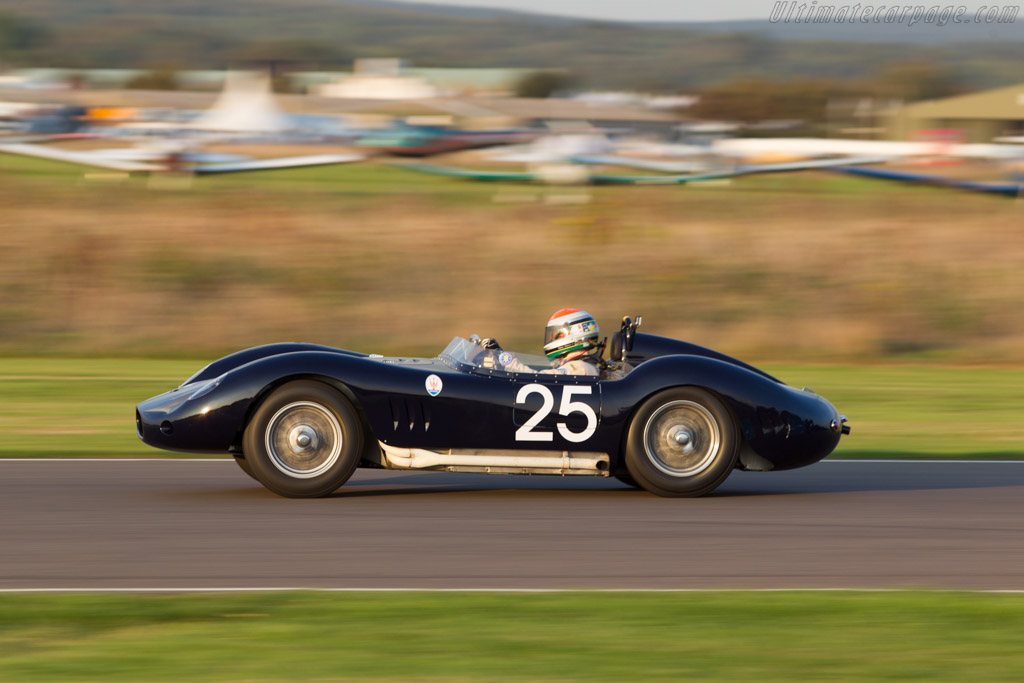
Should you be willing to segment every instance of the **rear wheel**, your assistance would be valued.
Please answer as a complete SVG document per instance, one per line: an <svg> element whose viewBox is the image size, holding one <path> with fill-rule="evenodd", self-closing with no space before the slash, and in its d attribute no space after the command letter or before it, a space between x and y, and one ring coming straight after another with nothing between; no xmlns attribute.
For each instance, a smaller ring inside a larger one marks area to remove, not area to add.
<svg viewBox="0 0 1024 683"><path fill-rule="evenodd" d="M355 409L346 398L327 385L312 381L295 381L278 388L259 407L246 429L243 438L243 452L254 477L270 490L283 496L300 498L319 497L330 494L349 478L358 464L362 450L363 435Z"/></svg>
<svg viewBox="0 0 1024 683"><path fill-rule="evenodd" d="M697 497L711 492L727 478L736 464L740 442L738 431L732 415L721 401L709 392L693 387L681 387L660 392L644 403L632 421L628 435L625 460L629 472L641 487L657 495L675 497Z"/></svg>

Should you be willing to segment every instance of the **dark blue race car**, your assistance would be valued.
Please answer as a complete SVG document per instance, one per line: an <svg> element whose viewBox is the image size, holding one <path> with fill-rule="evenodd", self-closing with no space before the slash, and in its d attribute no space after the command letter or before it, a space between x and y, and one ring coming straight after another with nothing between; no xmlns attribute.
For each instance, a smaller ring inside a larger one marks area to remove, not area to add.
<svg viewBox="0 0 1024 683"><path fill-rule="evenodd" d="M661 496L701 496L717 488L734 469L767 471L797 468L817 462L832 452L849 428L831 403L807 389L798 390L739 360L694 344L636 332L639 322L626 317L611 341L609 360L600 360L600 377L505 371L494 350L458 336L435 358L381 357L310 344L290 343L254 347L228 356L205 367L178 388L138 404L135 417L139 436L148 445L175 451L232 454L242 469L269 489L286 497L324 497L340 487L358 467L498 473L612 476ZM516 355L535 370L551 367L548 359Z"/></svg>

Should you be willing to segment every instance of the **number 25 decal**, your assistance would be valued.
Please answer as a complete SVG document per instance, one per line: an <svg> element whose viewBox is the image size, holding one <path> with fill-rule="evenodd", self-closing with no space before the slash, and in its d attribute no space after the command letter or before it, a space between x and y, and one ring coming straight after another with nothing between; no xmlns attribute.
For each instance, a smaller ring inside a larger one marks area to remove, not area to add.
<svg viewBox="0 0 1024 683"><path fill-rule="evenodd" d="M595 433L597 425L597 416L592 407L585 403L571 400L574 395L591 395L593 386L564 386L558 415L567 416L573 413L581 413L587 420L587 426L580 432L572 432L563 421L556 424L558 432L567 441L578 443L588 440ZM548 431L535 431L536 427L549 415L554 407L555 401L552 391L548 386L537 384L527 384L520 389L516 397L516 405L524 404L528 396L535 393L540 394L543 401L542 407L516 431L515 437L516 441L553 441L553 433Z"/></svg>

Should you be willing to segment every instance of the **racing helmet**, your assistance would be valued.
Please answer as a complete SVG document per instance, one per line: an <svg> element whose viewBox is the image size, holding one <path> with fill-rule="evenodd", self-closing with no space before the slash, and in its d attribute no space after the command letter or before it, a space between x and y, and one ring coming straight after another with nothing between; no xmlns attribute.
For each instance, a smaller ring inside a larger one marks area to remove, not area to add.
<svg viewBox="0 0 1024 683"><path fill-rule="evenodd" d="M555 312L548 321L545 331L544 352L548 358L571 358L583 355L598 346L599 327L594 317L584 311L569 308L565 308Z"/></svg>

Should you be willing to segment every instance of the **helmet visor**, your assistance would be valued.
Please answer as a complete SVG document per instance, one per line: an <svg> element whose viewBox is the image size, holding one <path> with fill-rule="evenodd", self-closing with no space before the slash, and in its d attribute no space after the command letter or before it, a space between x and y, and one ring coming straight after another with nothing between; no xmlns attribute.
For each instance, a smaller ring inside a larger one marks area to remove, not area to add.
<svg viewBox="0 0 1024 683"><path fill-rule="evenodd" d="M555 321L547 326L545 333L544 350L549 357L561 354L573 348L587 348L595 342L598 336L599 330L597 323L593 318L586 317L581 319L562 321Z"/></svg>

